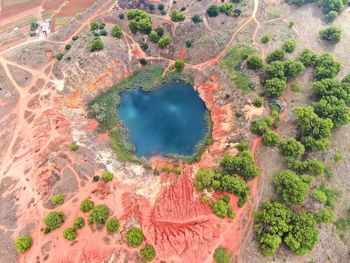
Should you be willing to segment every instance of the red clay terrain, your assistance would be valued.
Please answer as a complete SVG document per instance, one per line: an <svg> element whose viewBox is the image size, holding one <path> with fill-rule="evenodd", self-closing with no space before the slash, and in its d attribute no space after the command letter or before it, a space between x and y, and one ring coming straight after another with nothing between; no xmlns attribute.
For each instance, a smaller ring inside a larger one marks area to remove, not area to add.
<svg viewBox="0 0 350 263"><path fill-rule="evenodd" d="M73 262L143 262L138 249L129 248L124 238L125 233L131 226L141 226L146 238L145 243L153 244L157 253L156 262L212 262L213 251L219 246L225 246L231 254L234 262L240 262L241 243L251 221L253 211L257 204L258 177L248 183L251 188L249 200L241 209L237 205L237 197L231 195L231 204L237 216L232 220L217 218L208 206L201 203L200 193L195 190L193 176L199 168L216 166L225 153L237 154L235 146L227 143L227 139L236 129L233 110L230 104L219 103L223 83L221 78L215 71L207 73L204 79L195 79L195 88L211 113L213 125L212 135L213 141L202 155L200 161L193 164L179 163L183 171L181 175L163 172L157 177L140 165L121 162L109 148L108 133L96 133L97 122L87 118L86 102L100 92L139 69L133 61L143 57L155 64L159 62L168 72L175 59L156 55L149 56L142 51L133 36L125 30L123 39L107 51L94 54L87 53L80 55L92 60L81 61L62 67L52 55L63 51L65 45L71 42L71 37L87 30L90 20L97 19L113 7L115 1L104 1L83 15L78 25L67 31L63 29L42 43L30 40L23 45L4 51L0 55L0 139L0 262ZM86 226L78 232L78 238L71 242L63 238L62 231L71 226L78 215L87 218L79 209L80 201L89 198L97 204L105 204L112 210L110 215L121 220L121 230L116 234L109 236L103 226ZM238 33L255 18L259 0L254 0L254 11L238 25L227 43L213 59L196 64L186 63L186 70L203 71L208 67L216 65L235 40ZM74 15L77 11L88 7L93 1L72 1L46 1L40 5L46 10L55 10L55 18ZM43 234L43 219L52 210L65 212L65 222L60 228L48 234ZM16 237L25 234L33 237L33 247L23 255L16 254L14 243ZM111 170L116 177L109 183L91 181L94 175L99 175L106 169ZM161 167L166 163L173 167L173 161L160 157L150 159L151 168L161 171ZM55 193L62 193L66 196L64 204L54 208L49 199ZM255 153L261 142L260 137L252 142L251 152ZM20 8L17 13L6 15L5 20L10 23L12 15L20 15L24 9ZM70 151L70 144L75 141L80 145L76 152ZM182 49L179 56L183 59L189 54ZM170 30L176 33L177 25ZM72 55L72 60L79 60ZM163 18L170 21L168 16Z"/></svg>

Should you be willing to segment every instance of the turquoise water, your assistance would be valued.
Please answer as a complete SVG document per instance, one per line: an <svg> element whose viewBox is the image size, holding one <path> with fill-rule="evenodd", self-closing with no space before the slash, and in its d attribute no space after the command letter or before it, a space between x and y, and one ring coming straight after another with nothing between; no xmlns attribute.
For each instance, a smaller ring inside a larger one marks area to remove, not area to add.
<svg viewBox="0 0 350 263"><path fill-rule="evenodd" d="M128 130L131 141L136 148L136 155L148 157L156 155L170 155L174 154L183 155L192 155L195 151L195 147L204 137L207 133L208 128L205 119L206 108L203 102L190 85L182 82L168 83L159 89L150 92L146 92L140 89L123 92L121 95L121 100L119 108L119 115L123 124Z"/></svg>

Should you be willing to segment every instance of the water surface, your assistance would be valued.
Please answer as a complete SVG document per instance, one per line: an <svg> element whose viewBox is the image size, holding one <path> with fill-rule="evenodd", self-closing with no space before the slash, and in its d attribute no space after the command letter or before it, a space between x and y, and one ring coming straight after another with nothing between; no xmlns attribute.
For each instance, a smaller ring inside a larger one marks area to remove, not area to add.
<svg viewBox="0 0 350 263"><path fill-rule="evenodd" d="M119 108L119 114L124 126L128 129L130 138L136 149L136 155L149 157L156 155L168 155L173 154L186 155L190 155L194 153L195 147L205 136L208 128L206 124L205 117L206 109L204 103L190 85L182 82L168 83L159 89L150 92L146 92L140 89L136 89L121 93L121 102Z"/></svg>

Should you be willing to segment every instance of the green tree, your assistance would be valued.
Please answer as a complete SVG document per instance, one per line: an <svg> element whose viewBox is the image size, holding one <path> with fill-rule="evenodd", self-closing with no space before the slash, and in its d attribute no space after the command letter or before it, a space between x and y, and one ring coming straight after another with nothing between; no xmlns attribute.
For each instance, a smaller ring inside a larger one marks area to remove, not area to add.
<svg viewBox="0 0 350 263"><path fill-rule="evenodd" d="M301 53L299 57L299 59L304 66L312 66L316 64L317 55L311 50L309 49L304 49Z"/></svg>
<svg viewBox="0 0 350 263"><path fill-rule="evenodd" d="M223 176L222 177L221 186L223 191L226 192L232 193L237 196L240 197L239 203L238 203L240 207L248 200L248 197L250 190L249 186L238 176L236 175L225 175Z"/></svg>
<svg viewBox="0 0 350 263"><path fill-rule="evenodd" d="M262 98L258 98L254 100L253 99L252 103L255 107L259 108L262 107L263 103L263 99Z"/></svg>
<svg viewBox="0 0 350 263"><path fill-rule="evenodd" d="M100 24L96 21L91 21L90 24L90 30L93 31L98 29L99 25Z"/></svg>
<svg viewBox="0 0 350 263"><path fill-rule="evenodd" d="M250 131L254 134L261 136L267 132L272 126L273 125L273 121L272 118L268 117L269 118L258 119L251 122L250 127Z"/></svg>
<svg viewBox="0 0 350 263"><path fill-rule="evenodd" d="M249 69L257 70L263 68L264 64L262 58L258 56L254 55L250 56L249 56L247 60L247 65Z"/></svg>
<svg viewBox="0 0 350 263"><path fill-rule="evenodd" d="M135 227L128 230L125 235L125 238L129 246L134 248L138 247L142 244L144 240L144 236L141 229L136 227Z"/></svg>
<svg viewBox="0 0 350 263"><path fill-rule="evenodd" d="M327 13L326 16L326 20L329 22L333 22L336 18L338 16L338 12L335 11L331 11Z"/></svg>
<svg viewBox="0 0 350 263"><path fill-rule="evenodd" d="M336 217L334 213L331 209L327 208L325 208L313 213L314 220L319 224L324 223L333 223Z"/></svg>
<svg viewBox="0 0 350 263"><path fill-rule="evenodd" d="M319 34L322 39L327 41L332 44L335 44L339 42L341 38L342 32L340 28L340 27L335 26L331 26L325 29L321 30L320 30Z"/></svg>
<svg viewBox="0 0 350 263"><path fill-rule="evenodd" d="M91 44L90 51L92 52L99 51L103 50L104 46L104 44L102 40L98 38L97 38L95 39L91 42Z"/></svg>
<svg viewBox="0 0 350 263"><path fill-rule="evenodd" d="M265 35L261 38L261 42L264 44L268 43L270 39L271 38L267 35Z"/></svg>
<svg viewBox="0 0 350 263"><path fill-rule="evenodd" d="M286 64L281 61L275 61L271 63L266 65L265 67L264 76L265 74L265 79L269 79L276 78L280 80L286 80L284 67L285 65Z"/></svg>
<svg viewBox="0 0 350 263"><path fill-rule="evenodd" d="M144 34L148 34L151 32L152 28L152 24L150 15L146 12L142 10L136 9L131 9L127 14L127 15L129 22L129 28L132 33L140 32Z"/></svg>
<svg viewBox="0 0 350 263"><path fill-rule="evenodd" d="M268 63L270 63L276 61L283 61L285 58L285 51L281 49L275 49L275 50L268 54L268 55L266 59Z"/></svg>
<svg viewBox="0 0 350 263"><path fill-rule="evenodd" d="M329 96L333 96L340 100L342 100L346 103L350 103L350 86L348 83L342 82L337 81L339 80L333 79L322 79L322 80L314 82L313 84L313 88L317 95L318 95L324 98L324 97Z"/></svg>
<svg viewBox="0 0 350 263"><path fill-rule="evenodd" d="M263 135L263 144L269 146L275 146L279 144L280 138L278 134L278 133L272 131L268 131L264 134Z"/></svg>
<svg viewBox="0 0 350 263"><path fill-rule="evenodd" d="M223 3L219 5L219 11L222 13L226 13L224 14L229 15L233 12L234 8L234 5L231 3Z"/></svg>
<svg viewBox="0 0 350 263"><path fill-rule="evenodd" d="M220 10L218 6L214 5L211 5L211 7L210 5L206 11L207 15L210 17L215 17L219 14Z"/></svg>
<svg viewBox="0 0 350 263"><path fill-rule="evenodd" d="M316 58L315 65L315 73L314 73L317 80L319 80L327 78L333 78L337 75L341 68L341 64L330 55L331 54L326 53Z"/></svg>
<svg viewBox="0 0 350 263"><path fill-rule="evenodd" d="M312 104L314 108L315 113L322 118L326 118L331 119L333 123L335 126L339 126L344 125L350 122L350 109L347 105L343 99L338 99L337 97L333 96L324 96L326 97L317 102Z"/></svg>
<svg viewBox="0 0 350 263"><path fill-rule="evenodd" d="M283 95L286 88L286 82L277 78L273 78L268 80L267 80L265 84L265 92L266 96L273 98L277 98Z"/></svg>
<svg viewBox="0 0 350 263"><path fill-rule="evenodd" d="M112 36L117 38L121 38L122 34L122 31L120 26L118 25L113 25L112 28L111 34Z"/></svg>
<svg viewBox="0 0 350 263"><path fill-rule="evenodd" d="M287 205L300 205L305 203L305 196L308 190L308 184L303 181L301 177L296 174L292 171L288 170L283 170L274 178L274 182L277 192L279 192Z"/></svg>
<svg viewBox="0 0 350 263"><path fill-rule="evenodd" d="M94 207L94 202L88 199L86 199L82 201L80 205L80 210L85 213L86 212L87 212L91 211Z"/></svg>
<svg viewBox="0 0 350 263"><path fill-rule="evenodd" d="M211 168L203 169L205 168L200 168L196 174L195 179L195 185L197 190L201 190L208 189L212 186L212 182L215 176L215 171Z"/></svg>
<svg viewBox="0 0 350 263"><path fill-rule="evenodd" d="M77 236L77 233L75 229L73 228L68 228L64 230L63 235L64 238L70 241L75 240Z"/></svg>
<svg viewBox="0 0 350 263"><path fill-rule="evenodd" d="M171 43L172 39L170 36L166 35L161 38L160 39L158 42L158 46L161 48L165 48L167 46Z"/></svg>
<svg viewBox="0 0 350 263"><path fill-rule="evenodd" d="M84 227L85 225L85 221L83 217L78 217L74 220L73 227L75 229L80 229Z"/></svg>
<svg viewBox="0 0 350 263"><path fill-rule="evenodd" d="M15 243L17 252L22 254L29 250L31 248L33 240L32 241L32 237L23 235L25 236L20 236L16 239Z"/></svg>
<svg viewBox="0 0 350 263"><path fill-rule="evenodd" d="M64 195L60 193L56 194L51 197L51 202L55 205L60 205L64 203Z"/></svg>
<svg viewBox="0 0 350 263"><path fill-rule="evenodd" d="M44 230L44 233L48 233L60 227L64 222L64 216L63 212L60 212L54 211L52 212L51 212L45 217L44 222L46 226Z"/></svg>
<svg viewBox="0 0 350 263"><path fill-rule="evenodd" d="M170 13L171 20L174 22L178 22L186 20L185 19L185 15L182 13L176 10L172 10Z"/></svg>
<svg viewBox="0 0 350 263"><path fill-rule="evenodd" d="M114 176L113 177L113 173L110 173L112 172L106 170L106 171L103 172L102 176L102 180L107 183L113 180Z"/></svg>
<svg viewBox="0 0 350 263"><path fill-rule="evenodd" d="M295 39L291 39L286 41L285 41L282 47L282 49L286 52L291 53L295 50L296 46L296 44L297 44Z"/></svg>
<svg viewBox="0 0 350 263"><path fill-rule="evenodd" d="M192 21L195 23L199 23L203 21L203 18L198 14L194 14L192 17Z"/></svg>
<svg viewBox="0 0 350 263"><path fill-rule="evenodd" d="M284 62L284 74L285 76L288 80L293 78L299 75L305 68L302 62L292 60L288 60Z"/></svg>
<svg viewBox="0 0 350 263"><path fill-rule="evenodd" d="M148 260L148 262L153 260L156 256L156 252L153 246L148 244L147 244L140 250L140 254L147 262Z"/></svg>
<svg viewBox="0 0 350 263"><path fill-rule="evenodd" d="M299 142L293 138L288 138L286 139L281 141L279 145L281 152L282 155L286 157L300 158L303 154L304 154L305 150L304 146Z"/></svg>
<svg viewBox="0 0 350 263"><path fill-rule="evenodd" d="M177 72L182 72L185 66L185 62L183 60L179 59L176 60L174 65Z"/></svg>
<svg viewBox="0 0 350 263"><path fill-rule="evenodd" d="M229 263L230 261L230 257L228 253L227 252L226 248L222 247L217 247L214 252L213 257L216 263Z"/></svg>
<svg viewBox="0 0 350 263"><path fill-rule="evenodd" d="M161 3L159 4L158 5L158 10L163 11L165 6L163 6L165 5Z"/></svg>
<svg viewBox="0 0 350 263"><path fill-rule="evenodd" d="M215 215L220 218L226 218L229 214L231 210L232 213L232 210L229 205L230 198L228 197L230 196L223 196L211 204L211 207Z"/></svg>
<svg viewBox="0 0 350 263"><path fill-rule="evenodd" d="M111 218L107 221L106 225L106 229L109 234L117 232L120 226L120 223L118 219L116 218Z"/></svg>
<svg viewBox="0 0 350 263"><path fill-rule="evenodd" d="M265 256L272 256L277 250L282 241L281 237L277 235L265 234L259 238L259 247L261 251L261 253Z"/></svg>
<svg viewBox="0 0 350 263"><path fill-rule="evenodd" d="M97 223L98 224L105 224L109 216L109 208L105 205L98 205L94 207L90 213L89 216L88 220L89 224Z"/></svg>
<svg viewBox="0 0 350 263"><path fill-rule="evenodd" d="M319 189L315 189L312 193L312 198L316 201L320 202L320 203L325 205L327 202L327 197L325 193Z"/></svg>

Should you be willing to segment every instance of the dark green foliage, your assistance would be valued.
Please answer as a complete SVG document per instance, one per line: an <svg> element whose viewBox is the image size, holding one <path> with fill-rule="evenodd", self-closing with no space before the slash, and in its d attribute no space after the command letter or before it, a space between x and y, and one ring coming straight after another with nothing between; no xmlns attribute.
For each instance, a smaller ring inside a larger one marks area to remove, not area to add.
<svg viewBox="0 0 350 263"><path fill-rule="evenodd" d="M316 228L316 223L314 219L312 214L304 212L302 212L293 215L291 221L291 229L287 236L284 239L284 241L289 248L294 254L299 255L304 255L308 252L311 251L318 240L319 232Z"/></svg>
<svg viewBox="0 0 350 263"><path fill-rule="evenodd" d="M185 19L185 15L182 13L176 10L172 10L170 13L171 20L174 22L178 22L186 20Z"/></svg>
<svg viewBox="0 0 350 263"><path fill-rule="evenodd" d="M261 42L265 44L269 42L270 38L268 35L265 35L261 38Z"/></svg>
<svg viewBox="0 0 350 263"><path fill-rule="evenodd" d="M63 53L60 53L55 56L58 61L61 61L64 55Z"/></svg>
<svg viewBox="0 0 350 263"><path fill-rule="evenodd" d="M156 28L154 31L156 31L159 37L162 37L164 34L164 29L161 27Z"/></svg>
<svg viewBox="0 0 350 263"><path fill-rule="evenodd" d="M95 39L91 42L91 44L90 51L92 52L99 51L103 50L104 46L104 44L102 40L98 38L97 38Z"/></svg>
<svg viewBox="0 0 350 263"><path fill-rule="evenodd" d="M339 13L345 8L345 4L348 2L341 0L319 0L318 3L322 9L323 13L327 14L332 11Z"/></svg>
<svg viewBox="0 0 350 263"><path fill-rule="evenodd" d="M56 194L51 197L51 202L56 205L59 205L64 203L64 195L60 193Z"/></svg>
<svg viewBox="0 0 350 263"><path fill-rule="evenodd" d="M114 176L113 177L113 173L110 173L112 172L106 170L102 175L102 180L106 182L108 182L112 181Z"/></svg>
<svg viewBox="0 0 350 263"><path fill-rule="evenodd" d="M226 195L220 198L215 201L210 205L215 215L221 218L226 218L228 215L232 220L235 216L235 215L232 209L229 204L230 200L229 196Z"/></svg>
<svg viewBox="0 0 350 263"><path fill-rule="evenodd" d="M248 151L249 149L248 145L248 141L244 140L242 140L239 144L234 147L240 152L244 151Z"/></svg>
<svg viewBox="0 0 350 263"><path fill-rule="evenodd" d="M102 30L100 30L99 33L100 36L107 36L108 34L106 30L104 29Z"/></svg>
<svg viewBox="0 0 350 263"><path fill-rule="evenodd" d="M343 82L339 82L338 80L334 79L322 79L321 81L317 81L313 83L313 88L317 95L318 95L324 98L328 96L333 96L340 100L342 100L346 103L350 103L350 84Z"/></svg>
<svg viewBox="0 0 350 263"><path fill-rule="evenodd" d="M44 222L46 226L44 230L44 232L45 234L50 232L60 227L64 222L64 216L63 212L60 212L55 211L51 212L45 217Z"/></svg>
<svg viewBox="0 0 350 263"><path fill-rule="evenodd" d="M93 31L98 29L99 25L100 24L96 21L91 21L90 24L90 30Z"/></svg>
<svg viewBox="0 0 350 263"><path fill-rule="evenodd" d="M278 133L271 131L267 131L263 136L263 144L269 146L275 146L279 144L280 138L278 134Z"/></svg>
<svg viewBox="0 0 350 263"><path fill-rule="evenodd" d="M301 205L305 203L305 196L308 190L308 184L303 181L301 177L296 174L292 171L288 170L283 170L274 178L274 182L276 189L281 195L284 201L288 205Z"/></svg>
<svg viewBox="0 0 350 263"><path fill-rule="evenodd" d="M329 22L333 22L336 18L338 16L338 12L335 11L331 11L327 13L326 16L326 20Z"/></svg>
<svg viewBox="0 0 350 263"><path fill-rule="evenodd" d="M347 105L343 99L338 99L337 97L330 95L332 96L325 96L324 98L317 102L312 104L314 108L315 113L322 118L326 118L331 119L333 123L335 126L339 126L344 125L350 122L350 109Z"/></svg>
<svg viewBox="0 0 350 263"><path fill-rule="evenodd" d="M149 47L147 43L143 42L140 44L141 49L144 51L146 51L148 48Z"/></svg>
<svg viewBox="0 0 350 263"><path fill-rule="evenodd" d="M247 60L247 67L250 69L257 70L263 68L264 64L262 58L258 56L254 55L250 56L249 56Z"/></svg>
<svg viewBox="0 0 350 263"><path fill-rule="evenodd" d="M93 182L98 182L100 180L100 176L96 175L94 176L93 177Z"/></svg>
<svg viewBox="0 0 350 263"><path fill-rule="evenodd" d="M232 175L237 174L241 176L247 181L248 181L256 177L259 173L260 172L258 167L255 163L253 158L250 152L248 151L241 151L238 156L225 155L221 162L220 161L220 166L223 171L224 174L227 174Z"/></svg>
<svg viewBox="0 0 350 263"><path fill-rule="evenodd" d="M31 31L35 31L39 26L39 24L37 22L33 21L32 23L31 21L30 27Z"/></svg>
<svg viewBox="0 0 350 263"><path fill-rule="evenodd" d="M286 80L285 74L284 71L284 66L285 64L281 61L275 61L271 63L266 65L264 75L265 73L265 79L269 79L276 78L280 80Z"/></svg>
<svg viewBox="0 0 350 263"><path fill-rule="evenodd" d="M194 14L192 17L192 21L195 23L199 23L203 21L203 18L198 14Z"/></svg>
<svg viewBox="0 0 350 263"><path fill-rule="evenodd" d="M160 39L158 42L158 46L161 48L165 48L166 47L171 43L172 39L170 36L166 35L161 38Z"/></svg>
<svg viewBox="0 0 350 263"><path fill-rule="evenodd" d="M299 57L299 59L304 66L314 66L316 64L317 56L312 50L308 49L304 49L301 53Z"/></svg>
<svg viewBox="0 0 350 263"><path fill-rule="evenodd" d="M107 221L106 225L106 229L109 234L117 232L120 226L120 223L118 219L116 218L111 218Z"/></svg>
<svg viewBox="0 0 350 263"><path fill-rule="evenodd" d="M139 61L142 66L148 65L147 64L147 60L143 58L142 57Z"/></svg>
<svg viewBox="0 0 350 263"><path fill-rule="evenodd" d="M230 257L227 252L226 248L222 247L217 247L214 252L213 257L216 263L229 263L230 261Z"/></svg>
<svg viewBox="0 0 350 263"><path fill-rule="evenodd" d="M194 40L190 38L186 39L186 47L189 48L193 46L193 44Z"/></svg>
<svg viewBox="0 0 350 263"><path fill-rule="evenodd" d="M15 244L16 246L16 250L17 252L22 254L29 250L31 248L33 240L32 241L32 237L28 236L18 236L20 237L16 238Z"/></svg>
<svg viewBox="0 0 350 263"><path fill-rule="evenodd" d="M65 47L66 50L70 50L72 46L69 44L68 43Z"/></svg>
<svg viewBox="0 0 350 263"><path fill-rule="evenodd" d="M149 40L155 43L156 43L158 42L160 38L158 34L155 30L152 30L149 35Z"/></svg>
<svg viewBox="0 0 350 263"><path fill-rule="evenodd" d="M89 216L88 220L89 224L97 223L98 224L104 224L107 220L109 216L109 208L105 205L96 205L92 210L89 215Z"/></svg>
<svg viewBox="0 0 350 263"><path fill-rule="evenodd" d="M292 60L288 60L284 62L284 73L285 77L289 80L299 75L305 68L302 62Z"/></svg>
<svg viewBox="0 0 350 263"><path fill-rule="evenodd" d="M183 60L179 59L178 58L175 62L174 66L177 72L182 72L185 66L185 62Z"/></svg>
<svg viewBox="0 0 350 263"><path fill-rule="evenodd" d="M307 106L307 107L295 109L296 117L301 129L301 136L302 136L301 140L302 142L308 150L315 150L313 151L323 150L329 147L330 143L329 139L333 125L332 121L329 119L323 119L319 117L315 114L313 109L311 106Z"/></svg>
<svg viewBox="0 0 350 263"><path fill-rule="evenodd" d="M260 107L263 105L263 99L262 98L258 98L256 99L251 103L254 105L254 106L259 108Z"/></svg>
<svg viewBox="0 0 350 263"><path fill-rule="evenodd" d="M113 25L112 28L111 34L112 36L117 38L121 38L122 34L122 31L120 26L118 25Z"/></svg>
<svg viewBox="0 0 350 263"><path fill-rule="evenodd" d="M293 138L288 138L283 140L282 140L279 145L281 152L282 155L286 157L300 158L303 154L304 154L305 150L304 146L299 142Z"/></svg>
<svg viewBox="0 0 350 263"><path fill-rule="evenodd" d="M266 96L273 98L277 98L283 95L287 85L285 80L282 80L277 78L274 78L267 80L265 84L265 92Z"/></svg>
<svg viewBox="0 0 350 263"><path fill-rule="evenodd" d="M76 36L73 36L72 39L74 41L75 41L80 37Z"/></svg>
<svg viewBox="0 0 350 263"><path fill-rule="evenodd" d="M64 230L63 235L64 238L70 241L75 240L77 236L77 233L75 229L73 228L68 228Z"/></svg>
<svg viewBox="0 0 350 263"><path fill-rule="evenodd" d="M144 236L141 229L134 227L136 228L132 228L126 232L125 237L126 240L129 246L134 248L138 247L142 244L144 240Z"/></svg>
<svg viewBox="0 0 350 263"><path fill-rule="evenodd" d="M219 11L222 13L226 13L224 14L229 15L233 12L234 8L234 5L231 3L223 3L219 5Z"/></svg>
<svg viewBox="0 0 350 263"><path fill-rule="evenodd" d="M211 5L211 7L210 5L206 11L207 15L210 17L215 17L219 14L220 10L218 6L214 5Z"/></svg>
<svg viewBox="0 0 350 263"><path fill-rule="evenodd" d="M283 61L285 57L285 51L281 49L275 49L275 50L268 54L267 58L266 59L268 63L270 63L274 61Z"/></svg>
<svg viewBox="0 0 350 263"><path fill-rule="evenodd" d="M153 246L148 244L147 244L140 250L140 254L147 262L151 261L155 258L156 254L156 252Z"/></svg>
<svg viewBox="0 0 350 263"><path fill-rule="evenodd" d="M315 65L315 78L319 80L327 78L333 78L337 75L341 68L341 64L330 55L331 54L326 53L316 58Z"/></svg>
<svg viewBox="0 0 350 263"><path fill-rule="evenodd" d="M80 148L79 147L76 143L72 143L70 146L71 151L76 151Z"/></svg>
<svg viewBox="0 0 350 263"><path fill-rule="evenodd" d="M158 4L158 10L163 11L164 9L164 4Z"/></svg>
<svg viewBox="0 0 350 263"><path fill-rule="evenodd" d="M119 17L122 21L125 17L124 13L120 13L118 17Z"/></svg>
<svg viewBox="0 0 350 263"><path fill-rule="evenodd" d="M153 11L154 9L155 11L155 5L153 4L149 4L149 10Z"/></svg>
<svg viewBox="0 0 350 263"><path fill-rule="evenodd" d="M85 220L81 217L77 217L74 221L73 228L76 229L80 229L84 227L85 225Z"/></svg>
<svg viewBox="0 0 350 263"><path fill-rule="evenodd" d="M324 223L333 223L336 217L334 213L331 209L327 208L325 208L313 213L314 220L319 224Z"/></svg>
<svg viewBox="0 0 350 263"><path fill-rule="evenodd" d="M85 212L83 213L91 211L94 207L94 202L88 199L86 199L82 201L80 205L80 211Z"/></svg>
<svg viewBox="0 0 350 263"><path fill-rule="evenodd" d="M252 121L250 125L250 131L254 134L261 136L267 132L272 126L273 122L272 118L268 117L269 118L265 118Z"/></svg>
<svg viewBox="0 0 350 263"><path fill-rule="evenodd" d="M240 208L248 199L248 197L250 190L249 186L239 177L235 175L225 175L221 177L222 179L221 184L221 188L224 192L228 192L232 193L237 196L240 197L239 204Z"/></svg>
<svg viewBox="0 0 350 263"><path fill-rule="evenodd" d="M335 44L339 42L341 38L342 32L340 28L340 27L335 26L331 26L325 29L321 30L320 30L319 34L322 39L327 41L332 44Z"/></svg>
<svg viewBox="0 0 350 263"><path fill-rule="evenodd" d="M298 173L305 173L310 174L315 176L319 176L322 175L325 169L325 164L322 162L314 158L309 158L304 161L301 161L292 157L293 158L286 158L286 161L288 169L292 170Z"/></svg>
<svg viewBox="0 0 350 263"><path fill-rule="evenodd" d="M285 41L282 47L282 49L286 52L290 53L294 51L296 47L296 41L295 39L292 39Z"/></svg>
<svg viewBox="0 0 350 263"><path fill-rule="evenodd" d="M129 27L130 31L134 33L139 32L144 34L148 34L151 32L152 28L152 24L150 15L146 12L142 10L137 9L133 9L128 12L127 15L129 22Z"/></svg>

